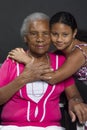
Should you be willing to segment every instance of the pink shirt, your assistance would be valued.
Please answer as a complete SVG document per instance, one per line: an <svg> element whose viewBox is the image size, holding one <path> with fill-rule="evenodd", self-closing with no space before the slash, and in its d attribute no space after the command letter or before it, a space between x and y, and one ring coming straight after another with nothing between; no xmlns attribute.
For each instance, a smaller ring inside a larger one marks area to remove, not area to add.
<svg viewBox="0 0 87 130"><path fill-rule="evenodd" d="M60 94L63 92L65 88L70 86L74 84L74 80L71 78L70 78L66 80L65 81L52 86L53 85L48 84L44 82L39 81L37 82L29 83L24 86L5 104L4 105L1 117L2 119L1 125L8 125L27 126L41 126L43 127L55 125L59 126L60 125L61 115L59 104L60 98ZM22 72L24 68L24 66L23 64L19 64L15 62L11 62L13 61L11 59L7 59L3 64L0 70L0 87L2 87L10 82ZM50 60L52 68L55 70L63 64L65 60L63 56L57 56L53 54L49 54L50 56ZM38 87L37 86L38 82L39 83ZM41 87L39 87L40 86L41 84ZM39 90L40 88L40 92Z"/></svg>

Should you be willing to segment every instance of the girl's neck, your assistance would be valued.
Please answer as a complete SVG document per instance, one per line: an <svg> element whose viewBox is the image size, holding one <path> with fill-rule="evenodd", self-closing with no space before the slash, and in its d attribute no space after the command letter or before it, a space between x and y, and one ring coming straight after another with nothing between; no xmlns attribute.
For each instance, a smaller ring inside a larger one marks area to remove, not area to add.
<svg viewBox="0 0 87 130"><path fill-rule="evenodd" d="M77 39L76 39L74 40L73 40L71 44L66 48L62 51L67 58L68 56L73 50L75 46L75 45L79 43Z"/></svg>
<svg viewBox="0 0 87 130"><path fill-rule="evenodd" d="M72 45L63 50L64 55L67 57L71 52L73 48Z"/></svg>

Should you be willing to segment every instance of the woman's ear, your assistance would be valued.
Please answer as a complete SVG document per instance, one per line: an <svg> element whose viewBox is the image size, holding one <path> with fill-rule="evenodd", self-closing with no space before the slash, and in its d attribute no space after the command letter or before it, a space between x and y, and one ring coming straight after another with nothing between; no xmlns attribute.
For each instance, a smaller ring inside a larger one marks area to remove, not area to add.
<svg viewBox="0 0 87 130"><path fill-rule="evenodd" d="M26 36L24 36L24 37L24 41L26 44L27 40Z"/></svg>
<svg viewBox="0 0 87 130"><path fill-rule="evenodd" d="M73 37L74 39L77 33L77 29L75 29L73 35Z"/></svg>

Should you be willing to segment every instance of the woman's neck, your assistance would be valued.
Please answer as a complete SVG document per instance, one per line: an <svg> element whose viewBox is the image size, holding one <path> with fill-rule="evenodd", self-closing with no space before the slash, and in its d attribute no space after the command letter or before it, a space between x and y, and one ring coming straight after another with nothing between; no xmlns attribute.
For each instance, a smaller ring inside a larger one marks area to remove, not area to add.
<svg viewBox="0 0 87 130"><path fill-rule="evenodd" d="M28 55L34 59L34 62L42 62L49 63L49 57L48 53L46 53L42 55L33 55L33 54L29 52Z"/></svg>

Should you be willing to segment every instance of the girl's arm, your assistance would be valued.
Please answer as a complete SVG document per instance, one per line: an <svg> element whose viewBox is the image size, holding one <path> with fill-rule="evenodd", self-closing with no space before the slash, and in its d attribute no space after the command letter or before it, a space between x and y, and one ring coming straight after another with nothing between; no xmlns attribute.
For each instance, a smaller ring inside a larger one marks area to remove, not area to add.
<svg viewBox="0 0 87 130"><path fill-rule="evenodd" d="M82 67L85 63L85 58L81 51L77 48L67 57L67 58L63 65L57 70L53 72L45 74L42 78L44 80L50 83L50 84L54 84L62 81L66 79L72 75L77 71L78 71L78 69Z"/></svg>
<svg viewBox="0 0 87 130"><path fill-rule="evenodd" d="M41 79L51 84L59 83L60 82L66 79L72 75L77 71L78 71L78 69L82 67L85 63L85 58L82 52L77 48L73 51L72 51L70 55L69 55L64 63L58 70L54 71L49 71L49 69L44 72L44 75L41 76ZM30 63L32 58L28 56L28 54L21 48L17 48L15 49L8 53L10 54L8 56L13 59L17 61L17 62L21 62L25 64L29 63L29 61Z"/></svg>

